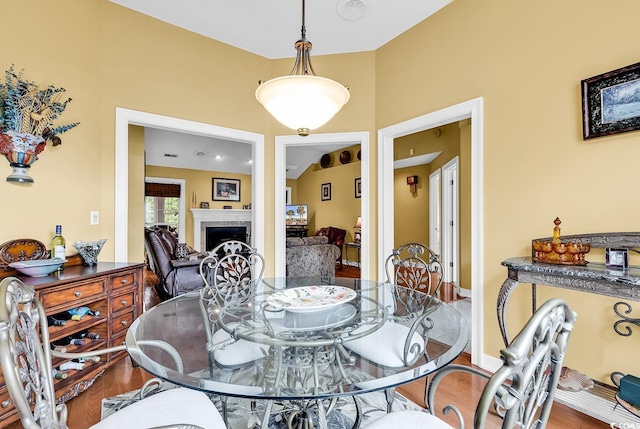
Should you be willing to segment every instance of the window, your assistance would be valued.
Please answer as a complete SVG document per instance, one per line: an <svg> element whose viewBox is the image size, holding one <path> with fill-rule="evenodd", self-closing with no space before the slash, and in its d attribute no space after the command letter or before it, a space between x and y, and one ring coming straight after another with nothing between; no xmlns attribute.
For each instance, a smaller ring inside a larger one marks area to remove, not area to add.
<svg viewBox="0 0 640 429"><path fill-rule="evenodd" d="M179 226L179 207L180 185L171 184L153 183L147 182L145 185L145 225L162 224L169 225L177 230Z"/></svg>

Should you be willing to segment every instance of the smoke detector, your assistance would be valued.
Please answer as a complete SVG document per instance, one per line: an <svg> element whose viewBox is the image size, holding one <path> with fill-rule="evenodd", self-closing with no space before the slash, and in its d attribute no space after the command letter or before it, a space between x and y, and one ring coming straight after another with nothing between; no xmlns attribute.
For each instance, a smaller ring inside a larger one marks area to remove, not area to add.
<svg viewBox="0 0 640 429"><path fill-rule="evenodd" d="M346 20L351 21L355 21L364 18L368 12L368 6L366 0L338 0L336 5L336 9L339 16Z"/></svg>
<svg viewBox="0 0 640 429"><path fill-rule="evenodd" d="M197 157L204 157L208 154L204 151L202 150L197 150L193 152L193 155Z"/></svg>

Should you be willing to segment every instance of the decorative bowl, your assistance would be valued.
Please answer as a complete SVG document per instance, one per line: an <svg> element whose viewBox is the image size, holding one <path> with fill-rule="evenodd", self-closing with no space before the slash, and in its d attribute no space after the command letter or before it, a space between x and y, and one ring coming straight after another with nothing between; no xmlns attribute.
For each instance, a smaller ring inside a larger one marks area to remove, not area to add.
<svg viewBox="0 0 640 429"><path fill-rule="evenodd" d="M83 241L77 241L73 243L74 247L83 259L85 265L89 265L90 266L96 264L98 255L100 252L107 239L99 239L101 240L87 242Z"/></svg>
<svg viewBox="0 0 640 429"><path fill-rule="evenodd" d="M15 269L21 273L33 277L43 277L53 272L63 265L66 261L66 259L56 258L51 259L31 260L19 261L8 264L10 267Z"/></svg>

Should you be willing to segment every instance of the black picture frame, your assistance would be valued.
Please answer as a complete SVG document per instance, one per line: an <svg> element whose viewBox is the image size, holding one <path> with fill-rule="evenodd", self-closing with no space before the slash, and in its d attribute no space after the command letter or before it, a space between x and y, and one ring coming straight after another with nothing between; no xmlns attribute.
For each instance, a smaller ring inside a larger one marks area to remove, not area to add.
<svg viewBox="0 0 640 429"><path fill-rule="evenodd" d="M321 184L321 201L327 201L331 200L331 183L325 183Z"/></svg>
<svg viewBox="0 0 640 429"><path fill-rule="evenodd" d="M361 198L362 194L361 187L361 178L356 178L354 182L354 190L355 198Z"/></svg>
<svg viewBox="0 0 640 429"><path fill-rule="evenodd" d="M203 209L209 209L210 207L208 202L200 202L200 208Z"/></svg>
<svg viewBox="0 0 640 429"><path fill-rule="evenodd" d="M240 201L241 195L241 180L237 179L219 178L214 177L212 180L212 201Z"/></svg>
<svg viewBox="0 0 640 429"><path fill-rule="evenodd" d="M581 81L582 93L583 139L587 139L626 132L640 129L640 63L628 66L592 77Z"/></svg>

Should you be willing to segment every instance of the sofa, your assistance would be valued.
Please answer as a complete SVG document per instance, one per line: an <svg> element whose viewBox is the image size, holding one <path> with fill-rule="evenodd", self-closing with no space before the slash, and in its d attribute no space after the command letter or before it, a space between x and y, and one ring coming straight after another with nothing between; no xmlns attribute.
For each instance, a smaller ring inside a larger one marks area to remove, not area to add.
<svg viewBox="0 0 640 429"><path fill-rule="evenodd" d="M150 269L154 271L160 282L157 287L159 293L163 298L172 297L194 290L200 289L205 285L200 275L199 267L201 259L207 253L198 253L189 247L186 259L177 259L176 252L178 237L174 232L164 227L146 227L145 232L145 253L147 263Z"/></svg>
<svg viewBox="0 0 640 429"><path fill-rule="evenodd" d="M341 271L343 267L342 258L342 249L346 235L347 231L336 227L329 226L329 227L320 228L315 235L318 236L326 236L328 239L328 243L332 244L338 247L339 251L336 261L339 262L340 269Z"/></svg>
<svg viewBox="0 0 640 429"><path fill-rule="evenodd" d="M340 248L333 244L328 243L328 237L324 236L314 236L310 237L290 237L286 238L286 277L335 277L335 262L341 253Z"/></svg>

